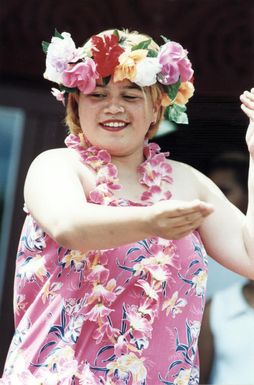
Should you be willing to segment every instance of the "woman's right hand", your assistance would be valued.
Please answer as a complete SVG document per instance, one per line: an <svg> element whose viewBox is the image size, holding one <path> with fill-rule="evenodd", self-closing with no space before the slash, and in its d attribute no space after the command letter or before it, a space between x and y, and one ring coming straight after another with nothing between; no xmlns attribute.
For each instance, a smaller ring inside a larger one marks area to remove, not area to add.
<svg viewBox="0 0 254 385"><path fill-rule="evenodd" d="M199 200L194 200L190 202L170 199L172 200L158 202L152 206L148 206L150 210L149 215L149 225L152 234L167 239L179 239L187 235L199 227L207 216L211 214L214 210L212 205Z"/></svg>

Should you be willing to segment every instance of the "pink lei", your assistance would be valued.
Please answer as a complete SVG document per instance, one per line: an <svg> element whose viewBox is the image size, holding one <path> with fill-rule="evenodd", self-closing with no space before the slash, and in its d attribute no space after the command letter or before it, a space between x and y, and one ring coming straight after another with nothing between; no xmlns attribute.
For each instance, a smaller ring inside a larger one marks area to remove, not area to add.
<svg viewBox="0 0 254 385"><path fill-rule="evenodd" d="M19 245L15 283L15 314L16 332L9 351L4 374L0 384L45 385L188 385L198 384L198 363L197 342L205 299L207 268L206 254L197 232L176 242L155 237L116 248L104 250L92 250L86 253L76 250L65 249L54 242L28 214ZM110 155L107 151L92 147L84 148L77 136L71 135L66 139L67 146L78 151L82 162L92 168L96 175L96 188L90 192L89 201L94 204L118 206L141 205L128 200L115 198L114 191L121 188L118 182L117 168L112 164ZM173 181L171 176L172 168L157 144L151 143L144 146L145 161L138 167L140 183L147 188L140 198L145 206L172 197L168 187Z"/></svg>

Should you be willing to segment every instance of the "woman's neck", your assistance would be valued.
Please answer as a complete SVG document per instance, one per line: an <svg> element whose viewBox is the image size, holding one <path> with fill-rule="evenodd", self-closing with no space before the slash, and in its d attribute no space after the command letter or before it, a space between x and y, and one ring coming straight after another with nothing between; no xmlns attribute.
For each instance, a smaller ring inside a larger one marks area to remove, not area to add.
<svg viewBox="0 0 254 385"><path fill-rule="evenodd" d="M145 158L144 159L143 149L141 149L141 150L131 154L129 154L122 156L111 156L112 162L117 168L118 170L119 178L120 178L122 177L120 176L137 174L137 169L140 164L144 162Z"/></svg>

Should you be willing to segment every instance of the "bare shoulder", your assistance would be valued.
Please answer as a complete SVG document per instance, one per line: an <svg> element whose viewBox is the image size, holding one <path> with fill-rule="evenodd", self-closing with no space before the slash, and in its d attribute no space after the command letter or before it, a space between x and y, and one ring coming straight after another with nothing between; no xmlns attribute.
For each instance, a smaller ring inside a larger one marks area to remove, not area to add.
<svg viewBox="0 0 254 385"><path fill-rule="evenodd" d="M84 173L91 174L91 170L82 163L79 154L75 150L66 148L58 148L47 150L41 153L35 158L30 167L32 169L39 169L41 170L46 169L49 173L52 172L58 171L62 173L66 173L70 170L74 171L74 170L78 173Z"/></svg>
<svg viewBox="0 0 254 385"><path fill-rule="evenodd" d="M175 191L175 197L178 199L201 199L201 187L204 182L203 177L205 178L205 176L197 170L191 166L185 163L178 161L169 159L168 161L172 168L173 187Z"/></svg>
<svg viewBox="0 0 254 385"><path fill-rule="evenodd" d="M173 171L176 175L177 176L183 176L189 179L193 179L197 181L200 177L202 180L203 176L205 178L207 177L201 172L192 166L186 163L174 160L169 159L168 161L169 161L173 169Z"/></svg>
<svg viewBox="0 0 254 385"><path fill-rule="evenodd" d="M190 176L194 169L193 167L187 164L180 161L175 160L171 159L168 159L168 160L172 167L174 172L183 174L182 173L187 176Z"/></svg>
<svg viewBox="0 0 254 385"><path fill-rule="evenodd" d="M53 180L57 183L61 183L62 180L66 180L73 181L74 179L78 179L86 190L87 186L93 185L94 181L94 176L91 170L81 162L79 154L74 150L66 148L57 148L45 151L38 155L33 161L28 171L26 179L26 186L31 181L32 183L36 182L40 184L50 182Z"/></svg>
<svg viewBox="0 0 254 385"><path fill-rule="evenodd" d="M56 148L54 149L50 149L43 152L38 155L34 160L32 164L43 164L49 162L56 162L58 163L60 161L66 163L70 163L68 162L74 163L78 161L78 154L73 150L66 148Z"/></svg>
<svg viewBox="0 0 254 385"><path fill-rule="evenodd" d="M185 163L173 160L170 160L170 163L173 169L173 173L172 173L174 181L179 185L187 188L192 191L196 194L196 198L206 201L208 196L210 196L210 193L217 195L221 195L221 193L217 186L204 174L200 171L193 167Z"/></svg>

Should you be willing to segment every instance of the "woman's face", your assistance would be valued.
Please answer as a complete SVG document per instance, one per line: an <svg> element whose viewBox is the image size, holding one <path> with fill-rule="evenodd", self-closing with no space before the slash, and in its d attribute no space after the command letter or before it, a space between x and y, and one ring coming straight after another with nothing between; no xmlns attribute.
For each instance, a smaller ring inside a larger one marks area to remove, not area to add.
<svg viewBox="0 0 254 385"><path fill-rule="evenodd" d="M127 80L116 82L111 81L106 85L99 83L91 94L88 95L80 94L79 99L79 116L81 128L83 132L91 144L107 150L114 156L120 156L129 155L136 151L143 149L143 142L151 123L155 121L159 107L153 106L152 100L149 92L144 92L141 88Z"/></svg>

